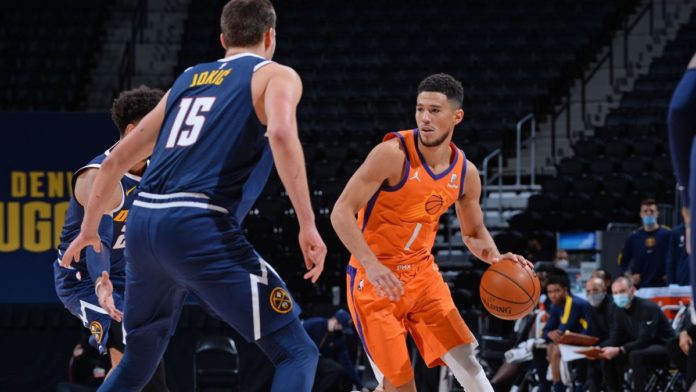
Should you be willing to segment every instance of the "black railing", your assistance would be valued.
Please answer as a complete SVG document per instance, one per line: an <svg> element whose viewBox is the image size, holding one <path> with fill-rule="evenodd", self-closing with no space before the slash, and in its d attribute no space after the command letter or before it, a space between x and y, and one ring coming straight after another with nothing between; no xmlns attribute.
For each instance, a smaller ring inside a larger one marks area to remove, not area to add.
<svg viewBox="0 0 696 392"><path fill-rule="evenodd" d="M147 22L148 0L139 0L134 10L132 17L131 35L129 40L126 44L119 68L118 91L114 92L114 96L124 90L132 87L132 79L135 72L135 54L136 44L143 42L144 35L143 31Z"/></svg>
<svg viewBox="0 0 696 392"><path fill-rule="evenodd" d="M583 122L587 122L587 87L597 73L606 65L608 65L608 77L610 86L614 87L616 69L615 66L614 56L616 52L614 37L610 38L610 40L607 53L603 55L589 72L584 73L581 79L580 90L580 107L581 118ZM629 64L629 40L631 33L646 16L648 16L648 27L650 35L653 34L655 26L655 9L654 4L656 0L651 0L639 11L633 21L629 22L630 15L625 17L622 23L623 28L616 35L623 33L623 67L627 69ZM565 98L565 102L555 111L551 114L551 136L550 140L552 153L551 157L553 164L557 164L556 153L556 121L561 115L566 114L565 134L567 138L571 139L571 114L572 110L571 101L572 84L568 89ZM659 0L661 3L661 17L663 21L666 19L666 0Z"/></svg>

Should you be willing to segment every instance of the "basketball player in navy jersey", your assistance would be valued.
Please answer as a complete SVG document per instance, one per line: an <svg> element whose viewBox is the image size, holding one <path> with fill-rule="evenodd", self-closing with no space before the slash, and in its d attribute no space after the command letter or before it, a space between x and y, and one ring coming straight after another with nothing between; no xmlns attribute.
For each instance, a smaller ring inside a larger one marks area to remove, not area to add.
<svg viewBox="0 0 696 392"><path fill-rule="evenodd" d="M189 292L195 294L205 305L249 340L255 341L276 365L273 391L310 391L319 352L298 321L299 310L282 280L245 239L240 228L243 219L263 188L274 162L296 212L300 227L299 242L308 271L304 277L315 283L323 269L326 248L316 228L308 190L303 154L297 131L296 108L301 96L302 86L300 78L292 69L270 61L275 49L275 11L268 0L232 0L223 8L221 20L221 42L226 51L224 59L191 67L179 76L163 99L111 153L97 174L79 235L65 253L62 264L67 265L87 246L101 249L97 228L101 214L109 209L108 194L128 167L152 154L151 164L140 185L140 191L128 218L125 314L126 350L121 363L101 387L101 391L139 391L153 372L176 326L184 299Z"/></svg>
<svg viewBox="0 0 696 392"><path fill-rule="evenodd" d="M90 342L103 354L109 353L113 369L119 362L124 350L121 324L125 283L125 222L136 194L135 190L148 163L144 159L134 163L116 185L106 192L108 214L100 216L99 233L103 250L98 254L88 247L80 256L80 261L71 268L63 268L60 264L62 254L79 232L86 204L97 172L103 161L110 153L111 149L91 160L88 164L76 171L73 177L73 195L70 199L54 269L56 292L67 309L81 320L91 333ZM141 119L153 109L163 96L163 91L143 86L122 92L111 107L112 119L119 130L121 139L132 131ZM150 391L167 391L163 365L160 366L145 390ZM110 309L115 322L110 316L106 309Z"/></svg>
<svg viewBox="0 0 696 392"><path fill-rule="evenodd" d="M692 298L696 299L696 255L694 251L696 247L696 239L693 233L696 229L696 210L690 207L690 201L696 197L696 55L694 55L688 65L687 69L675 90L671 99L668 114L668 130L672 162L674 169L683 204L682 215L685 222L687 239L686 244L690 259L690 279L692 290ZM696 323L696 312L693 307L695 302L692 299L691 306L692 321Z"/></svg>

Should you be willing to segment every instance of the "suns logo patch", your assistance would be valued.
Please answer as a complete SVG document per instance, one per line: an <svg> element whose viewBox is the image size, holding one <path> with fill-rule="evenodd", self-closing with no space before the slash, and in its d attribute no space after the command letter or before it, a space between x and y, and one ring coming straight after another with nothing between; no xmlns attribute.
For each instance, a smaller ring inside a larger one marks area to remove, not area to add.
<svg viewBox="0 0 696 392"><path fill-rule="evenodd" d="M270 303L273 310L279 313L283 314L287 313L291 311L293 307L292 299L288 293L284 288L280 287L275 287L272 291L270 295Z"/></svg>
<svg viewBox="0 0 696 392"><path fill-rule="evenodd" d="M96 339L97 343L101 343L101 342L103 335L103 328L101 324L97 321L92 321L89 326L90 332L94 337Z"/></svg>

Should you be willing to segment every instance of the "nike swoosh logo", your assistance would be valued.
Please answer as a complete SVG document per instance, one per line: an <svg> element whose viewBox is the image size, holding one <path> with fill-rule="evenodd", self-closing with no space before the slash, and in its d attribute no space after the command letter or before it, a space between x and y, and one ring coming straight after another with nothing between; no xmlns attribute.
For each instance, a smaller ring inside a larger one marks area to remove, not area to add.
<svg viewBox="0 0 696 392"><path fill-rule="evenodd" d="M126 191L125 195L127 196L134 190L135 190L137 186L133 186L133 187Z"/></svg>

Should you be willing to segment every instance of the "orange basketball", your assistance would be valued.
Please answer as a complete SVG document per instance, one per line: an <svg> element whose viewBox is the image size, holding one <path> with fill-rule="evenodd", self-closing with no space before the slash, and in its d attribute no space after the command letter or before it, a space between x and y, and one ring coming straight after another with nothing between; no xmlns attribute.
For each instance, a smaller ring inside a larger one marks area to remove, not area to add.
<svg viewBox="0 0 696 392"><path fill-rule="evenodd" d="M431 195L426 201L425 206L426 212L431 215L434 215L438 213L442 207L444 203L443 199L441 196L437 195Z"/></svg>
<svg viewBox="0 0 696 392"><path fill-rule="evenodd" d="M534 271L510 260L504 260L490 266L483 274L480 286L480 297L485 308L496 317L506 320L515 320L523 317L530 313L537 305L540 294L540 283Z"/></svg>

